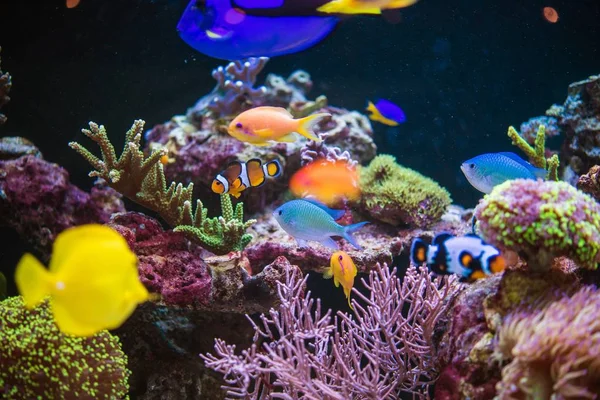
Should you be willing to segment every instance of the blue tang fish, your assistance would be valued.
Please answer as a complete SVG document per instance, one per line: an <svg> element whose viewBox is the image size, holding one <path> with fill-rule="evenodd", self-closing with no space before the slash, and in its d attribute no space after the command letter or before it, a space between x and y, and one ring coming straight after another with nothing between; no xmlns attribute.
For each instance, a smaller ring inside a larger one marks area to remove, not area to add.
<svg viewBox="0 0 600 400"><path fill-rule="evenodd" d="M312 200L301 199L289 201L278 208L273 212L273 215L281 227L289 234L295 238L298 243L299 247L307 247L306 241L316 241L327 247L338 250L338 246L331 236L338 236L342 237L352 244L357 250L361 248L351 234L369 222L362 222L346 226L340 225L334 221L339 218L344 214L344 210L336 210L330 209L324 205Z"/></svg>
<svg viewBox="0 0 600 400"><path fill-rule="evenodd" d="M270 57L302 51L318 43L330 33L338 22L338 18L327 16L271 16L253 15L240 8L232 6L231 0L191 0L181 18L177 27L180 37L189 45L198 51L211 57L228 60L237 60L253 57L263 56ZM277 8L283 2L279 0L258 0L254 3L250 0L244 0L243 5L247 7L255 4L257 10Z"/></svg>
<svg viewBox="0 0 600 400"><path fill-rule="evenodd" d="M382 123L389 126L396 126L406 121L406 117L404 111L397 105L385 99L380 99L374 104L369 101L366 110L370 112L369 119Z"/></svg>
<svg viewBox="0 0 600 400"><path fill-rule="evenodd" d="M426 263L429 269L439 275L456 274L461 282L473 281L503 271L506 263L498 250L485 242L477 236L469 234L462 237L456 237L448 233L441 233L434 237L432 244L428 245L420 237L414 240L411 247L411 261L418 265Z"/></svg>
<svg viewBox="0 0 600 400"><path fill-rule="evenodd" d="M486 194L491 192L494 187L508 180L517 179L530 179L545 178L548 173L545 169L535 167L514 153L510 152L502 152L498 153L486 153L463 162L460 168L471 185L476 189Z"/></svg>

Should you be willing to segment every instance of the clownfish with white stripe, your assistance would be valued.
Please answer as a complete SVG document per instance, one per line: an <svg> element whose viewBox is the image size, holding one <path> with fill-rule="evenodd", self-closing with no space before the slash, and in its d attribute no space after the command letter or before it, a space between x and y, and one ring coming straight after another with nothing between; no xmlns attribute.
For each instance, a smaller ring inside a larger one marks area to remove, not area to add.
<svg viewBox="0 0 600 400"><path fill-rule="evenodd" d="M505 260L496 248L488 244L476 235L468 234L461 237L456 237L448 233L441 233L434 237L432 244L428 245L424 240L418 238L413 241L411 248L411 260L418 265L426 263L429 269L435 273L441 275L456 274L461 282L471 282L505 270Z"/></svg>
<svg viewBox="0 0 600 400"><path fill-rule="evenodd" d="M263 164L261 160L255 158L246 162L236 161L229 164L226 169L217 175L212 182L211 188L214 193L221 194L227 193L237 198L239 198L244 190L251 187L258 187L263 185L268 177L275 178L280 176L282 172L282 167L278 160L273 160Z"/></svg>

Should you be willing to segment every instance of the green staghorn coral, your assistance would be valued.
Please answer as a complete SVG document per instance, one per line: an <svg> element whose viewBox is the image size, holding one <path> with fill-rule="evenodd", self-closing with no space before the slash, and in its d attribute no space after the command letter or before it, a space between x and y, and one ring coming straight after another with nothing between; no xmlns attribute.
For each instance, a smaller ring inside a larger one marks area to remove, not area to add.
<svg viewBox="0 0 600 400"><path fill-rule="evenodd" d="M243 223L243 207L242 203L238 203L234 211L229 194L221 194L221 200L222 216L217 218L207 218L207 213L205 208L201 213L196 212L196 217L192 225L181 225L176 227L174 231L183 233L189 238L195 241L202 243L204 247L216 254L223 254L233 251L240 251L244 249L252 239L251 235L244 231L257 221L255 220L249 220Z"/></svg>
<svg viewBox="0 0 600 400"><path fill-rule="evenodd" d="M416 227L426 227L438 221L451 203L451 199L449 193L434 181L422 175L415 171L397 164L395 158L390 155L379 155L373 159L367 167L361 167L359 171L360 176L359 183L361 190L361 195L358 201L361 207L375 219L394 225L406 224Z"/></svg>
<svg viewBox="0 0 600 400"><path fill-rule="evenodd" d="M54 323L48 300L32 310L25 309L21 296L6 299L0 303L0 398L7 399L119 399L127 395L130 372L127 368L127 356L123 353L119 339L107 331L103 331L91 337L76 337L62 334Z"/></svg>
<svg viewBox="0 0 600 400"><path fill-rule="evenodd" d="M508 136L512 139L512 144L516 146L525 153L533 165L547 170L547 179L555 181L558 181L558 176L559 158L556 154L549 158L546 158L545 151L545 125L539 125L535 140L533 147L518 133L514 127L510 126L508 130Z"/></svg>
<svg viewBox="0 0 600 400"><path fill-rule="evenodd" d="M197 200L195 210L192 205L193 182L186 186L173 182L167 187L163 167L160 158L165 154L164 150L156 150L146 158L140 147L144 124L144 120L136 120L126 135L124 150L118 158L115 150L108 137L104 126L89 122L90 130L82 129L83 133L99 145L103 159L98 158L80 144L70 141L69 146L83 156L94 168L90 176L103 178L108 185L136 203L156 212L170 225L185 233L192 232L189 237L216 254L224 254L230 251L243 249L249 242L252 237L244 232L254 221L243 222L243 205L239 202L234 213L229 195L221 197L223 217L209 219L201 201Z"/></svg>

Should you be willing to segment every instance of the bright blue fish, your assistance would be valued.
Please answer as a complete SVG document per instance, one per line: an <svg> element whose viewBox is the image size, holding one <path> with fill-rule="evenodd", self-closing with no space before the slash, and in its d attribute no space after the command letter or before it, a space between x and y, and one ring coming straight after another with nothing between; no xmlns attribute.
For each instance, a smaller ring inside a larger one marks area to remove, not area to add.
<svg viewBox="0 0 600 400"><path fill-rule="evenodd" d="M372 113L368 116L371 120L379 122L389 126L396 126L406 121L406 117L404 111L397 105L385 99L379 99L375 105L370 101L368 102L367 111Z"/></svg>
<svg viewBox="0 0 600 400"><path fill-rule="evenodd" d="M338 245L330 236L338 236L342 237L352 244L357 250L361 248L351 234L369 222L363 222L347 226L343 226L336 223L335 220L343 215L343 210L333 210L328 208L322 204L312 200L301 199L289 201L278 208L273 212L273 215L281 227L289 234L295 238L301 248L307 246L306 240L316 241L329 248L338 249Z"/></svg>
<svg viewBox="0 0 600 400"><path fill-rule="evenodd" d="M545 178L547 173L545 169L535 167L512 152L501 152L499 153L486 153L468 160L461 165L461 169L464 174L471 185L478 190L484 193L490 193L494 187L508 180L517 179L530 179Z"/></svg>
<svg viewBox="0 0 600 400"><path fill-rule="evenodd" d="M230 60L238 60L251 57L263 56L270 57L302 51L316 44L325 38L333 29L338 21L337 17L313 16L276 16L272 17L251 15L239 8L231 6L231 0L207 0L201 1L191 0L178 24L177 29L182 39L193 48L202 53L215 58ZM244 7L255 4L257 9L276 7L281 4L281 0L256 0L256 4L250 0L243 0Z"/></svg>

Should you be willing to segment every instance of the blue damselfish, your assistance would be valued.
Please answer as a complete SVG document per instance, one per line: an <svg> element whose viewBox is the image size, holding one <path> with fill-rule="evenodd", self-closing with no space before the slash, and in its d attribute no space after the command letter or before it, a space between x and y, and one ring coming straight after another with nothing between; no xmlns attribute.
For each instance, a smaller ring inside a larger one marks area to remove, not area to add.
<svg viewBox="0 0 600 400"><path fill-rule="evenodd" d="M344 214L344 210L333 210L318 202L312 200L300 199L290 201L277 208L273 213L273 215L281 227L289 234L295 238L301 248L307 246L306 241L316 241L329 248L338 249L338 245L331 237L336 236L342 237L352 244L357 250L362 248L350 234L369 222L361 222L356 224L345 226L340 225L334 221L339 218Z"/></svg>
<svg viewBox="0 0 600 400"><path fill-rule="evenodd" d="M494 187L508 180L517 179L530 179L545 178L547 173L545 169L535 167L512 152L502 152L498 153L486 153L468 160L461 164L461 169L470 184L476 189L484 193L490 193Z"/></svg>
<svg viewBox="0 0 600 400"><path fill-rule="evenodd" d="M257 10L273 10L269 16L253 15L241 8L233 6L231 0L191 0L181 18L177 27L180 37L190 46L202 53L215 58L230 60L238 60L246 58L263 56L270 57L302 51L320 42L331 32L338 22L337 17L308 15L296 16L277 16L277 7L282 5L282 1L252 0L243 1L244 6L250 8L254 3Z"/></svg>

